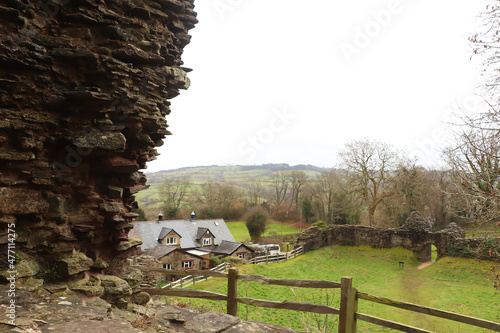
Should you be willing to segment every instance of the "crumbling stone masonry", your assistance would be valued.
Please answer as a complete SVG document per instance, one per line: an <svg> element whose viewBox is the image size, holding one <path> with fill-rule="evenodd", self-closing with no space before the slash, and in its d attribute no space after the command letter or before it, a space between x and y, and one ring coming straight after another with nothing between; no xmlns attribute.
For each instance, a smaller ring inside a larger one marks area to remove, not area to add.
<svg viewBox="0 0 500 333"><path fill-rule="evenodd" d="M432 256L432 245L436 246L438 258L445 256L454 256L485 259L490 260L494 259L489 252L490 247L483 238L465 238L465 231L453 222L446 228L438 232L432 232L431 225L419 212L412 212L403 226L398 229L385 229L363 226L337 225L329 226L325 231L317 227L309 228L299 236L298 244L303 245L306 252L330 245L367 245L377 248L387 248L402 247L418 254L419 260L423 262L430 261Z"/></svg>
<svg viewBox="0 0 500 333"><path fill-rule="evenodd" d="M72 274L61 259L71 257L73 261L83 260L83 271L99 262L99 268L106 268L116 258L121 260L135 253L140 241L128 238L128 233L137 214L131 211L138 207L133 195L145 187L146 177L140 172L157 154L155 147L161 146L168 132L165 118L170 112L170 99L178 95L180 89L188 89L189 83L181 57L183 49L190 41L189 30L197 23L193 0L0 0L0 244L7 245L7 225L15 223L16 250L28 252L53 267L62 267L66 274ZM72 257L79 252L92 260ZM1 258L8 252L4 249Z"/></svg>

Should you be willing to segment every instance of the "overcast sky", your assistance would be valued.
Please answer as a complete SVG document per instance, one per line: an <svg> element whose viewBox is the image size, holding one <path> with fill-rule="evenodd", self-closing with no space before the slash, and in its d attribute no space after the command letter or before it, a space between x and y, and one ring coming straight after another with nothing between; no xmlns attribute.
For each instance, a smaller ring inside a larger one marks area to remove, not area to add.
<svg viewBox="0 0 500 333"><path fill-rule="evenodd" d="M466 38L476 29L477 14L486 6L483 0L310 0L196 0L195 4L200 23L191 31L192 38L183 55L185 66L194 69L190 74L191 87L172 100L172 113L166 118L173 135L167 137L157 160L148 164L148 172L198 165L254 165L266 163L311 164L324 167L334 167L338 162L337 154L347 140L361 138L377 139L394 145L416 158L425 166L438 165L440 158L439 148L445 146L451 134L452 111L474 112L476 88L481 84L480 59L471 59L471 48Z"/></svg>

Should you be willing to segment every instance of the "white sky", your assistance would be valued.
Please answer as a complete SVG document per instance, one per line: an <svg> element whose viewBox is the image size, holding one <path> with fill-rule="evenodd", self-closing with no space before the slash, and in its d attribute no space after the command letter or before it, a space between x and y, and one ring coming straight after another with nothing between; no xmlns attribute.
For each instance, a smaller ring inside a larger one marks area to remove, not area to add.
<svg viewBox="0 0 500 333"><path fill-rule="evenodd" d="M198 165L254 165L266 163L310 164L331 168L338 163L337 154L347 140L366 137L381 140L405 150L426 166L438 165L440 158L439 147L444 147L451 134L448 123L454 119L449 114L458 107L470 113L477 100L474 92L480 84L479 58L470 60L471 49L467 39L477 23L474 18L485 6L484 0L308 0L196 0L199 23L191 32L192 40L185 50L183 58L186 67L194 68L190 75L191 87L172 100L172 113L166 118L173 135L167 137L157 160L148 164L148 172Z"/></svg>

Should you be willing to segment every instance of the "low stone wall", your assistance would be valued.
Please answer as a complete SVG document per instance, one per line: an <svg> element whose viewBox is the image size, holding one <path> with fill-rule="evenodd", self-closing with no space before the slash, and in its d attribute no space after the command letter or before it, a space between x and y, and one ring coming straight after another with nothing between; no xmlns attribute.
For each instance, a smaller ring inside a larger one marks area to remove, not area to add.
<svg viewBox="0 0 500 333"><path fill-rule="evenodd" d="M438 232L431 232L431 225L417 212L413 212L401 228L395 229L386 229L363 226L341 225L333 225L324 230L317 227L312 227L303 232L298 239L298 245L303 245L305 252L318 249L325 246L334 245L345 245L349 246L360 245L367 245L377 248L388 248L401 247L412 251L418 254L419 260L423 262L432 260L431 245L436 245L438 258L445 256L476 258L491 260L496 259L491 254L490 248L499 246L499 239L465 238L465 231L453 222L447 228Z"/></svg>

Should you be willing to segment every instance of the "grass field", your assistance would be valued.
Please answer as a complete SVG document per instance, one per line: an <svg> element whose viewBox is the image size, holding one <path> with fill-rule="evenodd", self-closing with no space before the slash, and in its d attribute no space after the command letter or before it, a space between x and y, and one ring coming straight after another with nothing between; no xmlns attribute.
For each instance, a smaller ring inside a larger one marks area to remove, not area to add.
<svg viewBox="0 0 500 333"><path fill-rule="evenodd" d="M226 222L229 229L237 242L243 242L250 241L250 236L247 228L244 221L238 221L234 222ZM268 225L267 229L263 236L269 236L269 232L273 230L277 231L277 235L290 234L299 232L300 230L292 225L279 223L272 220Z"/></svg>
<svg viewBox="0 0 500 333"><path fill-rule="evenodd" d="M352 276L353 286L360 291L374 295L418 304L498 322L500 318L500 291L494 289L492 282L492 267L499 264L458 258L444 258L423 270L416 269L419 264L411 252L401 249L374 249L367 247L349 247L333 246L304 254L291 261L266 265L248 265L240 266L240 273L262 275L275 278L296 279L306 279L339 281L344 276ZM272 286L239 281L238 296L280 301L287 300L339 306L339 290L328 291ZM359 307L360 312L438 332L488 332L481 329L441 319L414 313L360 300ZM316 324L321 319L301 312L260 308L239 305L239 316L244 319L262 321L293 328L302 331L306 330L304 322L311 332L320 332ZM195 285L195 289L205 289L226 294L227 283L226 279L212 279ZM195 307L225 311L225 303L213 301L178 299L179 302L188 303ZM358 332L393 332L392 330L359 321ZM326 322L330 325L326 332L336 332L336 316L330 316ZM398 261L405 261L405 269L398 268Z"/></svg>

